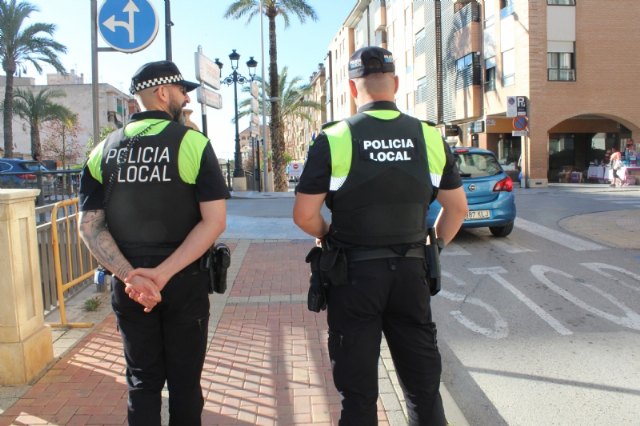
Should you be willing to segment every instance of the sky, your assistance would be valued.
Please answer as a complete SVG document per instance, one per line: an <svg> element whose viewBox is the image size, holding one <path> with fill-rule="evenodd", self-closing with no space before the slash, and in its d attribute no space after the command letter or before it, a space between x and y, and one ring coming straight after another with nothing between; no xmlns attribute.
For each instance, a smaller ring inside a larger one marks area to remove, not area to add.
<svg viewBox="0 0 640 426"><path fill-rule="evenodd" d="M241 55L238 72L248 77L247 61L251 55L258 61L257 74L261 75L264 62L264 74L267 81L269 69L268 20L264 18L264 61L262 58L260 20L258 15L247 25L247 19L233 20L223 18L224 12L234 0L171 0L171 20L174 24L171 30L171 47L172 59L178 66L185 79L195 81L195 53L200 45L204 55L212 60L218 57L223 64L222 77L226 77L231 71L228 55L234 48ZM283 18L277 18L278 65L280 69L287 65L291 77L298 76L305 83L324 60L330 43L357 2L356 0L306 0L316 11L319 20L300 23L295 15L290 16L290 26L285 29ZM90 84L92 75L91 52L91 0L25 0L36 6L40 10L32 14L31 21L56 24L54 39L67 47L67 53L60 57L65 68L84 75L84 83ZM135 53L103 52L98 53L98 79L100 83L109 83L127 94L131 76L143 63L166 59L165 16L165 0L134 0L138 2L150 1L158 17L159 29L154 41L145 49ZM235 130L232 120L234 115L233 88L222 85L221 92L223 100L223 108L219 110L207 108L207 132L219 158L233 158L235 139ZM45 65L43 74L39 75L33 67L28 66L24 76L36 78L36 84L46 84L46 74L56 71ZM193 97L187 108L193 109L192 119L202 130L202 112L193 92ZM98 47L108 47L99 33ZM249 125L240 119L240 132ZM239 102L247 95L241 93L239 88ZM106 0L98 0L99 10Z"/></svg>

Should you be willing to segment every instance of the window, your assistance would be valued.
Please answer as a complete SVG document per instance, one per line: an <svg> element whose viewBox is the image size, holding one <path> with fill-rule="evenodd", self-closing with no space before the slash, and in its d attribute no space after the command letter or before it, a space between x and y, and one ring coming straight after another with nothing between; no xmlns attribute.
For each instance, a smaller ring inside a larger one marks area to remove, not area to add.
<svg viewBox="0 0 640 426"><path fill-rule="evenodd" d="M548 81L575 81L574 53L566 52L548 52Z"/></svg>
<svg viewBox="0 0 640 426"><path fill-rule="evenodd" d="M416 104L418 104L423 103L427 101L427 82L426 77L422 77L424 78L420 78L417 82L417 87L415 96L415 100Z"/></svg>
<svg viewBox="0 0 640 426"><path fill-rule="evenodd" d="M415 36L415 43L414 41L415 49L415 57L417 57L425 53L426 49L426 44L427 40L426 39L425 31L426 30L422 29L416 33Z"/></svg>
<svg viewBox="0 0 640 426"><path fill-rule="evenodd" d="M457 71L462 71L466 68L471 66L473 62L473 60L472 53L470 53L461 58L457 60L456 61L456 67Z"/></svg>
<svg viewBox="0 0 640 426"><path fill-rule="evenodd" d="M563 5L574 6L575 4L575 0L547 0L547 5Z"/></svg>
<svg viewBox="0 0 640 426"><path fill-rule="evenodd" d="M494 176L502 172L502 170L498 162L494 156L489 154L475 153L457 153L456 158L459 171L461 177L481 177Z"/></svg>
<svg viewBox="0 0 640 426"><path fill-rule="evenodd" d="M495 14L494 5L495 4L490 1L486 1L488 2L485 2L485 28L491 27L495 22Z"/></svg>
<svg viewBox="0 0 640 426"><path fill-rule="evenodd" d="M514 5L514 0L500 0L500 13L501 19L505 18L513 13Z"/></svg>
<svg viewBox="0 0 640 426"><path fill-rule="evenodd" d="M502 84L504 87L509 86L515 84L515 50L511 49L502 53Z"/></svg>
<svg viewBox="0 0 640 426"><path fill-rule="evenodd" d="M496 60L494 56L485 60L485 91L492 91L496 90Z"/></svg>

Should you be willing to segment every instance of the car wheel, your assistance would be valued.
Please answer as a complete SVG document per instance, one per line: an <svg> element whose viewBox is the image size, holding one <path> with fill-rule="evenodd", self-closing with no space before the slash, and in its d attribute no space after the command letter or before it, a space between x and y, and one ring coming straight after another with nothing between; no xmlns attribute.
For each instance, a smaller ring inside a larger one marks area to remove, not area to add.
<svg viewBox="0 0 640 426"><path fill-rule="evenodd" d="M489 227L490 232L496 237L505 237L509 235L512 231L514 226L514 222L511 222L504 226L494 227Z"/></svg>

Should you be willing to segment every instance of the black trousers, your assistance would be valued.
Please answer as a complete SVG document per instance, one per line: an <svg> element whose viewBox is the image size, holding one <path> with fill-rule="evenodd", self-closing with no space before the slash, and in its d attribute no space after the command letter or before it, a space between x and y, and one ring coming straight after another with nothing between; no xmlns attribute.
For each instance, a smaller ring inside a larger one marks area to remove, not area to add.
<svg viewBox="0 0 640 426"><path fill-rule="evenodd" d="M390 258L349 263L349 285L330 287L328 297L329 354L332 362L334 384L343 398L340 425L377 425L378 367L382 332L385 335L407 404L410 425L445 426L446 421L439 391L441 360L437 346L435 325L432 321L429 291L424 260L415 258Z"/></svg>
<svg viewBox="0 0 640 426"><path fill-rule="evenodd" d="M124 284L117 280L112 293L112 305L123 341L126 364L126 378L129 392L128 405L128 425L161 425L161 393L166 380L169 394L170 425L200 425L204 401L200 384L200 380L206 352L209 311L209 301L207 289L208 272L201 272L195 264L175 275L162 291L163 300L149 313L144 313L141 305L130 299L124 291Z"/></svg>

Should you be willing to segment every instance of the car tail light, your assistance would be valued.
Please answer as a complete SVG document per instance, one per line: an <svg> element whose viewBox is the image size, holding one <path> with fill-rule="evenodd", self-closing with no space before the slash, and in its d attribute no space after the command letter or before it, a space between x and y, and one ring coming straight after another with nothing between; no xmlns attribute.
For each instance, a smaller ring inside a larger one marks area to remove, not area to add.
<svg viewBox="0 0 640 426"><path fill-rule="evenodd" d="M513 188L513 183L511 178L510 177L506 177L495 184L493 191L496 192L504 191L511 192Z"/></svg>
<svg viewBox="0 0 640 426"><path fill-rule="evenodd" d="M22 174L18 175L18 178L25 180L34 180L36 179L36 175L32 174Z"/></svg>

